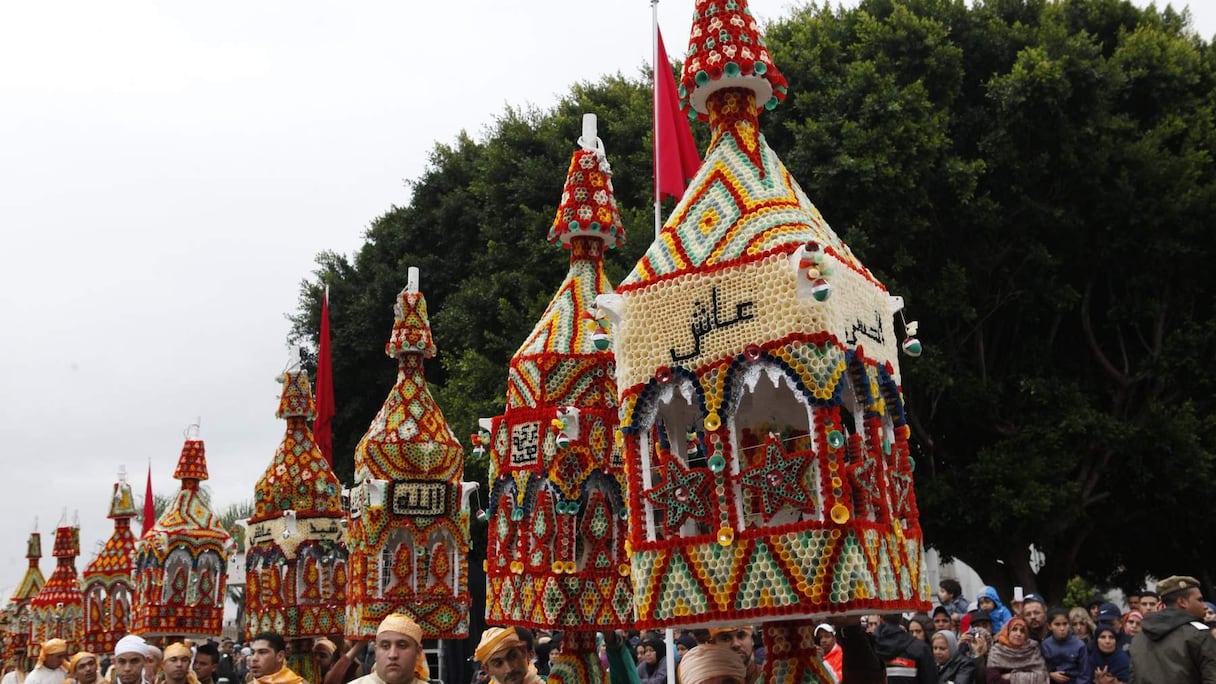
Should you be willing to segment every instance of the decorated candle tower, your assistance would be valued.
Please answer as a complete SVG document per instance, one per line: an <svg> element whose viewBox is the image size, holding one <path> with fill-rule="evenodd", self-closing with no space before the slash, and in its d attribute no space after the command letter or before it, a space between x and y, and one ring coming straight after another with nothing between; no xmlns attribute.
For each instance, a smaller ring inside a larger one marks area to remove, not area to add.
<svg viewBox="0 0 1216 684"><path fill-rule="evenodd" d="M612 291L603 269L603 251L623 244L624 233L611 186L611 172L596 134L593 114L586 117L579 149L573 154L563 195L548 239L570 250L570 267L562 285L526 341L511 359L505 413L482 423L491 454L489 528L487 555L487 623L563 630L562 656L554 665L550 681L590 682L606 680L596 649L596 630L629 628L633 620L633 596L625 545L627 527L621 455L615 440L617 405L612 353L607 350L607 334L587 315L597 296Z"/></svg>
<svg viewBox="0 0 1216 684"><path fill-rule="evenodd" d="M893 315L901 305L833 232L758 132L758 113L784 99L786 88L744 0L698 0L681 86L683 102L711 126L712 138L704 163L657 238L614 295L599 298L610 312L629 480L630 539L639 628L767 623L763 636L768 649L766 681L816 681L822 674L811 656L813 621L831 615L924 609L929 596L901 393Z"/></svg>
<svg viewBox="0 0 1216 684"><path fill-rule="evenodd" d="M86 568L83 574L84 618L84 650L95 653L110 653L118 639L130 632L132 599L134 588L132 577L133 559L136 541L130 526L131 520L138 514L131 487L123 470L113 488L108 517L114 521L114 530L98 555Z"/></svg>
<svg viewBox="0 0 1216 684"><path fill-rule="evenodd" d="M246 539L246 637L268 630L281 634L290 643L289 667L309 681L316 682L322 677L312 657L312 640L343 631L347 576L346 569L347 556L341 504L341 486L314 440L308 421L316 416L315 406L306 372L288 371L281 377L282 393L276 416L287 421L286 432L271 463L255 487L255 514L249 518Z"/></svg>
<svg viewBox="0 0 1216 684"><path fill-rule="evenodd" d="M351 491L348 536L351 581L347 589L346 635L357 638L373 636L381 620L393 611L408 614L422 627L424 638L464 638L468 633L469 593L467 583L467 557L469 541L467 497L476 486L462 483L463 451L428 390L424 374L424 361L437 353L430 331L425 299L418 289L416 268L410 268L407 288L398 295L392 335L384 350L398 362L397 381L354 452L355 486Z"/></svg>
<svg viewBox="0 0 1216 684"><path fill-rule="evenodd" d="M191 426L173 477L181 481L181 489L152 527L137 544L135 562L136 599L132 632L144 636L210 636L221 633L225 593L226 565L225 549L230 536L199 491L200 482L208 478L203 441L197 438L197 426Z"/></svg>
<svg viewBox="0 0 1216 684"><path fill-rule="evenodd" d="M29 604L31 645L43 643L51 638L60 638L67 642L69 652L79 649L83 641L83 603L79 578L75 565L75 561L80 551L78 524L67 525L65 520L56 530L52 554L57 560L56 569Z"/></svg>
<svg viewBox="0 0 1216 684"><path fill-rule="evenodd" d="M4 652L7 657L19 650L28 650L31 630L29 604L47 582L39 566L40 559L42 555L41 536L36 530L30 534L27 543L27 556L28 565L20 582L15 589L5 610Z"/></svg>

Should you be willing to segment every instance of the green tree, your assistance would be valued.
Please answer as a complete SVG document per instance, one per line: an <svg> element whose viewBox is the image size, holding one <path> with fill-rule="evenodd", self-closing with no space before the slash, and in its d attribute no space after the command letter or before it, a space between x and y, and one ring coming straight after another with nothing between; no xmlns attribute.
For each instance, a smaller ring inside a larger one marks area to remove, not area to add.
<svg viewBox="0 0 1216 684"><path fill-rule="evenodd" d="M917 481L922 520L930 544L967 562L998 586L1022 585L1059 600L1074 573L1096 582L1138 586L1146 573L1204 572L1200 549L1216 540L1211 527L1186 511L1212 476L1213 279L1205 276L1213 204L1213 50L1186 28L1186 16L1111 0L957 2L952 0L873 0L850 10L811 6L770 27L769 41L795 95L769 119L769 138L836 228L920 318L928 352L903 366L910 419L918 449ZM1044 555L1041 569L1032 564L1030 545ZM1131 540L1153 539L1152 554Z"/></svg>
<svg viewBox="0 0 1216 684"><path fill-rule="evenodd" d="M971 6L959 0L865 0L855 9L809 5L768 26L768 44L790 84L790 99L761 119L767 139L835 228L921 322L926 354L903 364L905 395L917 453L918 499L929 544L968 563L997 586L1021 585L1059 600L1074 574L1101 585L1137 586L1145 574L1195 573L1213 585L1202 554L1216 534L1191 508L1212 480L1216 342L1210 221L1215 214L1213 48L1187 28L1187 15L1119 0L987 0ZM617 282L650 241L650 97L646 79L616 76L578 85L551 111L507 109L478 141L466 135L436 147L406 206L393 208L370 224L364 246L353 257L321 253L315 277L304 283L294 329L301 338L315 336L322 283L330 284L337 415L335 419L336 470L349 483L351 454L393 380L394 364L381 355L406 266L419 265L441 357L427 369L433 390L458 436L476 430L476 418L501 412L508 359L536 320L565 271L566 255L544 242L584 110L598 112L630 245L610 256L609 275ZM485 461L470 460L467 475L484 482ZM1046 562L1032 564L1032 544Z"/></svg>
<svg viewBox="0 0 1216 684"><path fill-rule="evenodd" d="M430 386L455 433L467 444L467 436L477 430L477 419L501 414L506 388L506 363L543 312L567 269L567 252L545 240L556 209L585 111L599 114L599 131L615 173L614 187L626 226L641 233L607 258L610 277L620 280L650 242L650 93L645 80L614 76L578 85L551 111L506 109L480 142L462 134L453 143L436 145L423 176L411 182L412 196L408 206L393 208L370 224L364 246L351 258L332 253L319 254L314 279L301 284L300 310L293 319L297 336L316 339L322 282L330 285L332 360L335 380L336 412L334 421L335 471L344 482L351 483L353 451L395 379L395 364L382 353L391 328L396 294L404 287L406 267L418 265L439 355L426 369ZM485 484L486 461L470 459L465 476Z"/></svg>

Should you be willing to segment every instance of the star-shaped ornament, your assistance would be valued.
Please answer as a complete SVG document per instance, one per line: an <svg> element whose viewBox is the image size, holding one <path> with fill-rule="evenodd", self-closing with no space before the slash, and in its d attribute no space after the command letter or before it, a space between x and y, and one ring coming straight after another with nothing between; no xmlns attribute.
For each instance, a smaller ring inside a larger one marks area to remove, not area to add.
<svg viewBox="0 0 1216 684"><path fill-rule="evenodd" d="M643 495L654 507L664 509L666 513L665 529L670 532L678 529L687 519L704 520L710 511L707 503L706 488L708 473L702 470L691 470L684 466L677 458L669 456L665 461L662 473L662 484L645 491Z"/></svg>
<svg viewBox="0 0 1216 684"><path fill-rule="evenodd" d="M785 452L780 436L770 433L764 443L764 462L740 473L740 482L743 487L759 493L765 522L769 522L784 505L789 505L803 512L811 513L815 510L816 501L806 485L806 472L810 464L808 456L790 456Z"/></svg>

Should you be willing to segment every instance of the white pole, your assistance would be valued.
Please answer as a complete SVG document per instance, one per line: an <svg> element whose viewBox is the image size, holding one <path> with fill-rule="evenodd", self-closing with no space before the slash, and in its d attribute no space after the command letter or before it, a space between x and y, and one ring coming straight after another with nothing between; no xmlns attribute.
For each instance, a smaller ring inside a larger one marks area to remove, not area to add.
<svg viewBox="0 0 1216 684"><path fill-rule="evenodd" d="M676 673L674 635L672 628L666 628L665 633L666 663L667 669L667 682L676 683Z"/></svg>
<svg viewBox="0 0 1216 684"><path fill-rule="evenodd" d="M654 201L654 232L657 240L662 228L661 209L661 198L659 185L660 169L658 111L659 113L658 89L659 67L670 69L670 65L658 65L658 33L657 10L658 0L651 0L652 14L652 104L653 138L654 173L655 192ZM674 677L669 680L674 682Z"/></svg>
<svg viewBox="0 0 1216 684"><path fill-rule="evenodd" d="M659 111L658 88L660 68L671 69L669 64L659 64L658 53L658 17L657 12L658 0L651 0L652 20L653 67L652 72L652 117L653 121L655 188L654 213L654 227L655 239L659 237L662 228L661 205L661 196L659 186L660 168L658 115ZM677 681L675 655L674 634L672 628L666 628L665 635L667 681L673 684ZM653 524L653 519L648 513L647 520L649 524Z"/></svg>

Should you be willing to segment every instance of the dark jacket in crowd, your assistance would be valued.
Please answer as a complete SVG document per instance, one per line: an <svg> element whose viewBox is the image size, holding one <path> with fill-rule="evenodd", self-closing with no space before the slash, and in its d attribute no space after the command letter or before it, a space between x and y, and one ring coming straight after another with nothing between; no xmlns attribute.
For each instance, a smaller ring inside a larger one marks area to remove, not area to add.
<svg viewBox="0 0 1216 684"><path fill-rule="evenodd" d="M936 664L930 647L924 640L916 638L900 627L884 622L874 632L874 650L886 666L888 684L937 684L938 676Z"/></svg>
<svg viewBox="0 0 1216 684"><path fill-rule="evenodd" d="M1088 650L1083 676L1077 680L1078 684L1092 684L1097 680L1095 674L1100 668L1112 675L1120 682L1129 682L1131 677L1130 668L1130 658L1124 650L1116 649L1112 654L1104 654L1097 650L1096 644L1092 644Z"/></svg>
<svg viewBox="0 0 1216 684"><path fill-rule="evenodd" d="M1057 640L1054 636L1049 636L1041 642L1041 651L1049 672L1062 672L1071 678L1069 682L1076 682L1078 677L1082 674L1086 659L1086 644L1078 637L1071 632L1064 641Z"/></svg>
<svg viewBox="0 0 1216 684"><path fill-rule="evenodd" d="M938 684L976 684L976 668L975 661L963 653L956 653L952 658L938 667Z"/></svg>
<svg viewBox="0 0 1216 684"><path fill-rule="evenodd" d="M1141 623L1141 633L1134 637L1130 650L1132 673L1131 684L1216 684L1216 642L1207 626L1191 614L1175 607L1147 615Z"/></svg>

